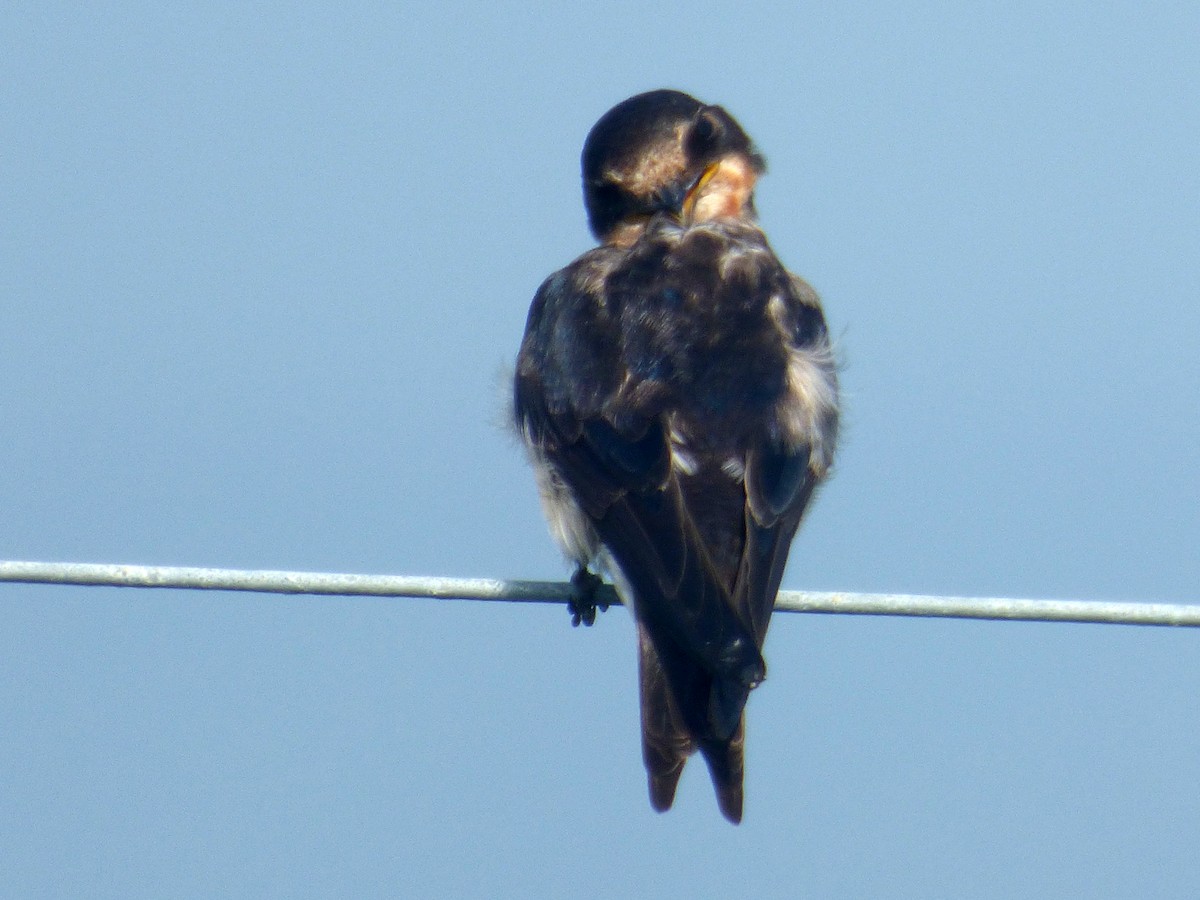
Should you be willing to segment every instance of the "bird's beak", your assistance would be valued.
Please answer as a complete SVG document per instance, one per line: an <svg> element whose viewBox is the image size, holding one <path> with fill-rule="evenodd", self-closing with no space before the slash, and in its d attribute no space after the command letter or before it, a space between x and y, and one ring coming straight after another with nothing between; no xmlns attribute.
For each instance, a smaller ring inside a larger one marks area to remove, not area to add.
<svg viewBox="0 0 1200 900"><path fill-rule="evenodd" d="M691 223L696 203L703 189L717 171L720 163L713 163L708 165L698 177L685 194L681 208L681 218L684 223Z"/></svg>

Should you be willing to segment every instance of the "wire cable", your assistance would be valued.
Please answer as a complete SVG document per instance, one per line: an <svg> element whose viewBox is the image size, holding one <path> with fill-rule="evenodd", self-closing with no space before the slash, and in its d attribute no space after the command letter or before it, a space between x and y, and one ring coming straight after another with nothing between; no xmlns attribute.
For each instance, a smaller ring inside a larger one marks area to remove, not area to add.
<svg viewBox="0 0 1200 900"><path fill-rule="evenodd" d="M55 562L0 561L0 582L146 588L233 591L285 594L392 597L550 603L567 603L575 596L571 584L560 582L183 567ZM775 609L784 612L956 618L994 620L1093 623L1159 626L1200 627L1200 605L1194 604L964 597L840 592L780 591ZM611 586L605 584L594 599L614 605L620 602Z"/></svg>

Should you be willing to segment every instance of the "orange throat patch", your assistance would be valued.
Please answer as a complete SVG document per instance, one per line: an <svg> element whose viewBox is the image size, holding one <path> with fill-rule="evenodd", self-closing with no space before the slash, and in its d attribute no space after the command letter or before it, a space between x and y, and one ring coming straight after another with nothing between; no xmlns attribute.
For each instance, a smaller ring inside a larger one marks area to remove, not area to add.
<svg viewBox="0 0 1200 900"><path fill-rule="evenodd" d="M720 218L739 218L745 216L757 179L757 175L750 161L739 153L724 158L709 168L688 198L685 209L691 209L687 218L692 224Z"/></svg>

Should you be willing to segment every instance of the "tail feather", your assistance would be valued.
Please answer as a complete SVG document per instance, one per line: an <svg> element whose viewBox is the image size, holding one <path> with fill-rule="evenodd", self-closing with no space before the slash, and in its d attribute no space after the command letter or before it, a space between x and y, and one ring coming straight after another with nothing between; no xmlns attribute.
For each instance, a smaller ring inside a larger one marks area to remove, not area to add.
<svg viewBox="0 0 1200 900"><path fill-rule="evenodd" d="M720 810L729 821L736 824L742 820L744 763L744 717L740 712L728 738L719 738L711 733L698 741L691 733L678 709L659 655L644 625L639 624L639 670L643 748L651 806L660 813L671 808L687 757L699 749L704 757L711 776Z"/></svg>
<svg viewBox="0 0 1200 900"><path fill-rule="evenodd" d="M742 819L744 792L744 715L733 736L727 741L702 742L699 749L707 764L722 814L733 824L738 824Z"/></svg>
<svg viewBox="0 0 1200 900"><path fill-rule="evenodd" d="M687 758L695 749L694 743L681 722L657 653L644 626L639 623L639 672L644 763L647 771L648 783L651 804L656 811L664 812L672 806L677 786Z"/></svg>
<svg viewBox="0 0 1200 900"><path fill-rule="evenodd" d="M677 787L684 765L685 759L676 759L672 768L660 771L656 771L648 761L647 766L647 773L650 802L653 809L658 812L666 812L672 807Z"/></svg>

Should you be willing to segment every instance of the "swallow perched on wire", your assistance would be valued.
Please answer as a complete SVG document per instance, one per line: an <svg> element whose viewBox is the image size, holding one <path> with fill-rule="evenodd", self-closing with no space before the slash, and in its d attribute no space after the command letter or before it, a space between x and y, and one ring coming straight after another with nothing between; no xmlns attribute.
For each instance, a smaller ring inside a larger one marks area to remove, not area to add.
<svg viewBox="0 0 1200 900"><path fill-rule="evenodd" d="M830 469L838 431L838 392L833 352L817 294L778 261L756 219L752 192L766 165L741 127L724 109L671 90L656 90L625 100L600 118L586 139L582 155L583 190L588 219L599 245L547 279L532 301L514 382L515 422L528 449L552 535L578 567L573 581L582 590L573 612L590 624L595 614L586 589L598 583L588 566L607 572L637 621L643 751L653 808L669 809L687 756L699 750L708 765L723 815L740 822L743 804L744 705L766 671L761 649L793 536L815 489Z"/></svg>

